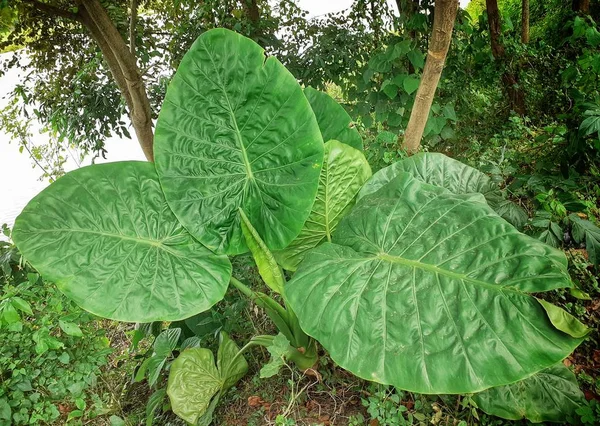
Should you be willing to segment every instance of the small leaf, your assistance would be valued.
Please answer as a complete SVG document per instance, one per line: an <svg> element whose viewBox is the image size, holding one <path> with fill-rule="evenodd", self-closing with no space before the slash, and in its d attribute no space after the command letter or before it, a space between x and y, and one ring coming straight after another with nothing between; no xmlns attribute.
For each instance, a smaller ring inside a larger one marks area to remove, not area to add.
<svg viewBox="0 0 600 426"><path fill-rule="evenodd" d="M155 354L159 357L165 358L169 356L176 347L180 337L181 333L181 328L173 328L171 329L167 329L160 333L157 337L155 341L153 346Z"/></svg>
<svg viewBox="0 0 600 426"><path fill-rule="evenodd" d="M162 388L154 392L150 397L146 405L146 426L152 426L155 415L157 409L163 402L165 398L166 394L166 388Z"/></svg>
<svg viewBox="0 0 600 426"><path fill-rule="evenodd" d="M152 355L154 356L150 357L147 365L148 367L148 383L150 387L154 386L157 382L164 367L167 359L166 357L161 357L156 355Z"/></svg>
<svg viewBox="0 0 600 426"><path fill-rule="evenodd" d="M414 49L409 52L408 52L407 56L409 60L416 70L421 69L422 69L424 65L424 56L422 52L418 49Z"/></svg>
<svg viewBox="0 0 600 426"><path fill-rule="evenodd" d="M64 333L70 336L80 337L84 336L82 331L78 325L74 323L62 320L59 320L59 326Z"/></svg>
<svg viewBox="0 0 600 426"><path fill-rule="evenodd" d="M418 88L420 83L420 79L416 77L412 76L409 76L404 79L403 83L403 87L405 90L409 95L416 91Z"/></svg>
<svg viewBox="0 0 600 426"><path fill-rule="evenodd" d="M21 320L20 316L15 308L12 304L6 304L3 310L2 311L2 316L5 322L10 325L11 324L17 323Z"/></svg>
<svg viewBox="0 0 600 426"><path fill-rule="evenodd" d="M570 295L577 299L582 300L592 300L592 299L589 294L577 288L574 287L569 289L569 291Z"/></svg>
<svg viewBox="0 0 600 426"><path fill-rule="evenodd" d="M584 325L576 318L561 308L550 303L542 299L536 298L536 299L544 309L553 325L559 330L564 332L575 338L581 338L589 334L592 330Z"/></svg>
<svg viewBox="0 0 600 426"><path fill-rule="evenodd" d="M284 364L284 358L290 348L290 344L287 338L280 332L273 340L272 344L266 348L271 355L271 360L265 365L264 365L260 371L260 378L268 378L276 375Z"/></svg>
<svg viewBox="0 0 600 426"><path fill-rule="evenodd" d="M211 399L221 390L222 380L215 364L214 357L210 350L202 348L194 348L183 351L171 365L168 382L167 391L171 404L172 411L187 422L194 424L208 410Z"/></svg>
<svg viewBox="0 0 600 426"><path fill-rule="evenodd" d="M68 353L67 352L63 352L58 358L59 361L63 364L69 364L70 360L70 357Z"/></svg>
<svg viewBox="0 0 600 426"><path fill-rule="evenodd" d="M13 297L10 299L13 306L17 309L29 315L33 315L33 312L29 303L23 299L19 297Z"/></svg>

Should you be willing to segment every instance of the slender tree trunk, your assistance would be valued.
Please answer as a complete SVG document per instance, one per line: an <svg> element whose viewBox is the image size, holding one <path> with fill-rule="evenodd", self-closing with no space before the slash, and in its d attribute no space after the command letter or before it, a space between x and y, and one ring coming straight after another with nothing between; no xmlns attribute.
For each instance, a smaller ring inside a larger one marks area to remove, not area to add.
<svg viewBox="0 0 600 426"><path fill-rule="evenodd" d="M454 24L458 8L458 0L436 0L434 21L425 66L409 121L405 133L403 147L410 153L418 152L429 113L451 41Z"/></svg>
<svg viewBox="0 0 600 426"><path fill-rule="evenodd" d="M576 12L580 12L584 14L589 14L590 12L590 0L573 0L572 3L572 10Z"/></svg>
<svg viewBox="0 0 600 426"><path fill-rule="evenodd" d="M34 8L49 15L58 16L81 23L88 31L100 49L112 75L128 107L131 121L144 154L149 161L153 161L153 135L151 109L143 80L137 66L136 56L131 52L135 50L135 40L129 49L123 38L103 7L98 0L78 0L78 9L76 13L36 0L28 0L27 2Z"/></svg>
<svg viewBox="0 0 600 426"><path fill-rule="evenodd" d="M136 46L136 30L137 20L138 4L138 0L131 0L130 11L130 18L129 37L129 41L130 53L135 56Z"/></svg>
<svg viewBox="0 0 600 426"><path fill-rule="evenodd" d="M502 65L506 65L506 53L503 45L500 39L501 30L500 21L500 17L498 7L497 0L486 0L489 27L492 53L495 59ZM518 75L506 68L502 76L502 82L508 97L511 109L520 115L525 115L525 99L523 91L519 84Z"/></svg>
<svg viewBox="0 0 600 426"><path fill-rule="evenodd" d="M529 5L529 0L522 0L522 14L521 18L522 23L521 34L521 41L524 45L529 43L529 37L530 29L529 22L530 18Z"/></svg>

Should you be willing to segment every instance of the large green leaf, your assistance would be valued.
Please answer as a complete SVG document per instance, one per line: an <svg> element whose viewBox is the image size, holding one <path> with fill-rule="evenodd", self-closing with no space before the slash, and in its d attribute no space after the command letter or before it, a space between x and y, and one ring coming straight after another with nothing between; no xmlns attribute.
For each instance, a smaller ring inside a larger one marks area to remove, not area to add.
<svg viewBox="0 0 600 426"><path fill-rule="evenodd" d="M359 150L363 151L363 143L360 134L356 128L352 126L352 119L345 109L326 93L317 90L311 87L305 87L304 92L315 115L322 135L323 141L335 140L339 141Z"/></svg>
<svg viewBox="0 0 600 426"><path fill-rule="evenodd" d="M285 269L295 270L307 251L317 246L324 241L331 241L331 236L338 223L353 205L356 195L364 183L371 175L371 169L363 154L358 150L334 140L325 143L325 155L316 199L311 212L302 230L296 239L286 249L274 253L277 260Z"/></svg>
<svg viewBox="0 0 600 426"><path fill-rule="evenodd" d="M486 175L478 170L440 153L420 153L413 156L406 158L378 171L364 186L358 195L358 199L374 192L403 172L409 173L414 177L429 184L442 187L456 194L479 193L483 194L488 204L502 217L517 228L522 228L527 220L527 213L520 207L511 201L506 200L496 184Z"/></svg>
<svg viewBox="0 0 600 426"><path fill-rule="evenodd" d="M553 327L540 304L528 293L572 286L567 271L567 261L563 253L519 232L491 210L480 194L455 195L442 188L426 184L402 172L377 192L360 200L349 215L341 221L334 235L334 244L326 243L310 252L286 287L287 301L296 313L304 331L321 342L336 363L363 378L420 393L461 393L474 392L520 380L563 359L581 342Z"/></svg>
<svg viewBox="0 0 600 426"><path fill-rule="evenodd" d="M209 248L219 253L236 254L247 252L247 247L241 231L238 207L242 208L270 249L282 249L296 237L309 213L315 197L323 155L323 143L315 117L297 81L275 57L265 58L263 49L251 40L226 29L213 29L202 34L184 57L170 85L156 126L155 145L156 166L166 198L174 213L189 232Z"/></svg>
<svg viewBox="0 0 600 426"><path fill-rule="evenodd" d="M231 272L231 266L227 257L215 255L190 236L169 209L160 187L153 164L144 162L121 162L85 167L69 173L55 182L30 201L16 221L12 236L15 242L25 257L47 280L55 282L59 289L83 308L99 316L116 320L136 322L171 321L186 318L208 309L225 295Z"/></svg>
<svg viewBox="0 0 600 426"><path fill-rule="evenodd" d="M518 420L526 418L535 423L542 422L556 422L567 423L567 419L576 417L575 411L585 400L584 396L579 387L573 373L560 362L524 380L506 386L496 387L474 395L473 399L482 410L489 414L511 420Z"/></svg>

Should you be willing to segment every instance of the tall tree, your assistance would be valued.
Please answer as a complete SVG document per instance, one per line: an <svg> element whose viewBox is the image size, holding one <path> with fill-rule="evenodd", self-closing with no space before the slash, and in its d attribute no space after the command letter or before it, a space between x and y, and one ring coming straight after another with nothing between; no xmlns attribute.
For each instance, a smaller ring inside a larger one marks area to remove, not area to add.
<svg viewBox="0 0 600 426"><path fill-rule="evenodd" d="M530 27L529 23L530 19L529 0L522 0L522 5L521 24L522 22L521 31L521 42L524 44L528 44L529 42Z"/></svg>
<svg viewBox="0 0 600 426"><path fill-rule="evenodd" d="M425 66L409 121L405 133L403 146L408 152L413 153L418 151L436 90L444 65L452 37L452 33L458 8L458 0L436 0L435 5L432 33L429 43Z"/></svg>
<svg viewBox="0 0 600 426"><path fill-rule="evenodd" d="M508 96L509 104L512 110L521 115L525 115L525 100L523 90L519 85L518 74L511 69L508 63L504 46L501 40L501 29L500 14L498 8L498 4L497 0L486 0L486 5L487 11L492 53L494 58L504 69L502 76L502 80L503 86Z"/></svg>

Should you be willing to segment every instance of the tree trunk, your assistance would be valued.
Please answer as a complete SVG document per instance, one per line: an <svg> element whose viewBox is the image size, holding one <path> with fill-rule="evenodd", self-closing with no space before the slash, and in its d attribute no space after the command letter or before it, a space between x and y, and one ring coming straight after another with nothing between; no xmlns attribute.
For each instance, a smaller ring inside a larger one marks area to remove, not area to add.
<svg viewBox="0 0 600 426"><path fill-rule="evenodd" d="M147 159L153 162L153 135L151 109L143 80L137 66L136 56L131 52L135 50L135 41L131 42L130 51L123 38L98 0L78 0L78 12L67 11L37 0L25 1L36 9L50 15L58 16L79 22L88 30L93 40L97 43L121 93L125 100L128 108L132 125L136 133L137 138ZM137 4L137 0L132 0L132 4ZM132 23L136 20L132 16Z"/></svg>
<svg viewBox="0 0 600 426"><path fill-rule="evenodd" d="M410 154L418 151L435 93L443 68L452 37L452 33L458 8L458 0L436 0L434 21L425 66L409 121L405 133L403 146Z"/></svg>
<svg viewBox="0 0 600 426"><path fill-rule="evenodd" d="M500 17L498 7L497 0L486 0L492 54L497 61L504 66L506 65L506 55L504 47L500 39L501 30L500 21ZM519 84L518 75L507 68L506 68L502 76L502 80L503 86L506 91L511 109L520 115L525 115L525 99L523 91Z"/></svg>
<svg viewBox="0 0 600 426"><path fill-rule="evenodd" d="M573 0L572 3L572 10L576 12L579 12L585 14L589 14L590 12L590 0Z"/></svg>
<svg viewBox="0 0 600 426"><path fill-rule="evenodd" d="M529 21L530 17L529 8L529 0L522 0L522 14L521 18L522 23L521 34L521 41L524 45L529 43Z"/></svg>
<svg viewBox="0 0 600 426"><path fill-rule="evenodd" d="M124 78L126 85L120 89L129 93L131 99L130 114L131 121L136 133L138 140L147 159L153 162L153 135L151 109L143 80L137 66L136 57L131 53L122 37L106 12L98 0L82 0L82 9L86 10L101 38L103 38L115 58Z"/></svg>
<svg viewBox="0 0 600 426"><path fill-rule="evenodd" d="M130 10L130 18L129 37L130 53L135 56L136 44L136 30L137 20L138 4L138 0L131 0Z"/></svg>

